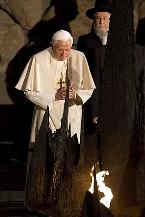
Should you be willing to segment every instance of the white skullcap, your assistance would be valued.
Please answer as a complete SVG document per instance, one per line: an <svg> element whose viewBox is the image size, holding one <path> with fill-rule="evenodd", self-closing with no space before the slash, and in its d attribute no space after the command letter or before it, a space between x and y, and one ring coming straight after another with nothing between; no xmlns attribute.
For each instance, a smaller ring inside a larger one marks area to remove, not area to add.
<svg viewBox="0 0 145 217"><path fill-rule="evenodd" d="M60 30L55 33L54 34L52 37L52 40L56 41L59 40L64 40L65 41L70 40L73 45L73 38L70 33L64 30Z"/></svg>

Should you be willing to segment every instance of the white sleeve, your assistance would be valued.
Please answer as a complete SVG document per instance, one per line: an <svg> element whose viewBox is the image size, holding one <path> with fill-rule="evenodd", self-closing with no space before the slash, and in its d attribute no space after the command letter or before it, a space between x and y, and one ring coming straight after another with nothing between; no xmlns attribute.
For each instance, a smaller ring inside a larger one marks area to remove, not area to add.
<svg viewBox="0 0 145 217"><path fill-rule="evenodd" d="M25 91L24 93L27 99L28 99L34 103L34 104L42 109L45 109L43 110L47 109L47 106L52 107L50 106L54 103L55 99L55 94L54 92L48 93L42 93L35 91Z"/></svg>
<svg viewBox="0 0 145 217"><path fill-rule="evenodd" d="M76 94L75 103L78 104L84 104L91 96L94 90L95 89L88 89L86 90L78 90Z"/></svg>

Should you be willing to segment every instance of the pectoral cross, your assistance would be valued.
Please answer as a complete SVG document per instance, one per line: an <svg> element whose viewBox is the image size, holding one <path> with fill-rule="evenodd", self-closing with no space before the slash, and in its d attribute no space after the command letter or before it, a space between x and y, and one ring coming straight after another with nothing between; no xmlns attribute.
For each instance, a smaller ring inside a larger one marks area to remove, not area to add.
<svg viewBox="0 0 145 217"><path fill-rule="evenodd" d="M64 79L64 77L62 72L61 71L61 76L58 82L56 83L60 85L60 87L61 89L64 85L65 84L66 86L69 80L68 76L69 74L69 63L67 59L66 71L66 75Z"/></svg>
<svg viewBox="0 0 145 217"><path fill-rule="evenodd" d="M66 83L63 77L61 76L58 82L56 83L60 85L60 88L62 88L64 83L65 85Z"/></svg>

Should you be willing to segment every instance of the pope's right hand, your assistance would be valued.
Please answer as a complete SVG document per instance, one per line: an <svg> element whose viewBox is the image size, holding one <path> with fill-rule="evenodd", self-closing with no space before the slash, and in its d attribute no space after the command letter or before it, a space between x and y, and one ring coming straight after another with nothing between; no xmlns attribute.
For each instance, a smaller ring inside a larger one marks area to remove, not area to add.
<svg viewBox="0 0 145 217"><path fill-rule="evenodd" d="M61 87L63 88L59 88L56 93L55 96L55 101L61 100L65 100L66 96L66 87ZM69 99L74 99L75 97L75 92L72 87L69 87Z"/></svg>
<svg viewBox="0 0 145 217"><path fill-rule="evenodd" d="M66 87L62 87L64 88L59 88L56 93L55 96L55 101L62 100L64 100L66 96Z"/></svg>

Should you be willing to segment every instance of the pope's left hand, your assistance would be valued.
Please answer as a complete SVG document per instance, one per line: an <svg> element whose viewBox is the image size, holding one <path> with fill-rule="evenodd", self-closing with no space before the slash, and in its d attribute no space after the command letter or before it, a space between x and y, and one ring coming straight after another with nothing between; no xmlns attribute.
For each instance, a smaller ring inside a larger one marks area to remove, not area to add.
<svg viewBox="0 0 145 217"><path fill-rule="evenodd" d="M76 94L75 90L71 87L69 89L69 99L75 99L76 98Z"/></svg>

